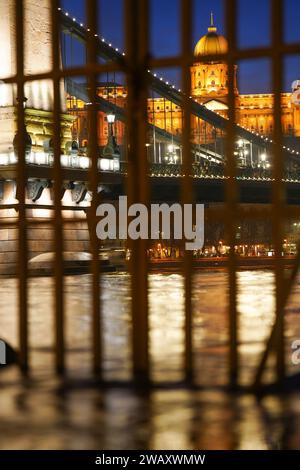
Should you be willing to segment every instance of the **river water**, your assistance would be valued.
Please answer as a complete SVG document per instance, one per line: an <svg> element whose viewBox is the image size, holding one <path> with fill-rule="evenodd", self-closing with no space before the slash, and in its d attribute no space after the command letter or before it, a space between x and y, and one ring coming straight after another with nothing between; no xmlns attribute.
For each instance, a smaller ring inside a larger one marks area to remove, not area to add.
<svg viewBox="0 0 300 470"><path fill-rule="evenodd" d="M87 381L74 382L71 388L56 378L53 372L53 281L50 277L29 279L29 307L32 380L23 379L15 368L7 368L0 373L0 449L258 449L300 449L300 402L298 390L286 395L266 395L258 399L250 393L229 394L217 386L227 383L228 323L226 307L227 278L225 271L195 271L193 293L195 374L197 383L207 387L196 389L174 386L170 388L158 387L145 392L122 386L104 388L92 385ZM150 325L150 341L152 377L156 382L177 381L182 379L183 333L183 278L177 273L154 273L149 275ZM238 298L241 369L241 383L250 383L274 318L274 278L271 271L243 271L238 273L239 294ZM102 311L102 334L104 342L104 368L106 379L127 379L131 377L130 360L130 306L129 275L125 273L104 274L101 283ZM91 304L91 275L65 277L67 362L70 377L90 376ZM17 282L13 279L2 279L0 285L0 336L13 345L17 345ZM300 284L298 279L286 310L286 348L289 373L298 372L299 368L291 363L291 342L300 337L299 299Z"/></svg>
<svg viewBox="0 0 300 470"><path fill-rule="evenodd" d="M218 385L226 383L227 375L227 358L228 318L226 305L227 276L224 270L216 271L196 271L193 278L194 342L196 381L201 385ZM150 344L152 371L152 378L156 381L177 381L183 378L181 365L183 358L184 296L182 275L174 273L154 273L149 275L150 331ZM239 295L238 299L241 370L241 382L249 384L274 320L274 274L270 271L255 271L239 271L238 276ZM104 364L105 376L109 379L129 379L131 374L130 363L130 279L127 273L103 274L101 285L102 313L102 333L104 344ZM88 374L90 361L91 327L91 275L86 275L65 277L66 325L67 360L71 373ZM29 279L29 304L31 359L32 367L45 370L52 367L53 323L53 281L50 277ZM17 318L16 279L2 279L0 287L0 315L1 337L13 345L17 345ZM290 360L292 352L291 345L293 341L300 338L300 311L297 299L300 293L300 284L298 279L286 311L286 334L287 364L290 372L298 372L297 368Z"/></svg>

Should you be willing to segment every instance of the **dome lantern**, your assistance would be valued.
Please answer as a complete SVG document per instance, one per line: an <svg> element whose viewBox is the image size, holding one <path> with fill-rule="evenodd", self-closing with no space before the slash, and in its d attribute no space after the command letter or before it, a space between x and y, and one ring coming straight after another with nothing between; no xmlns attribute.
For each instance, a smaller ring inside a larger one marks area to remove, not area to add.
<svg viewBox="0 0 300 470"><path fill-rule="evenodd" d="M214 24L214 19L213 12L211 12L210 17L210 26L208 27L208 31L209 33L213 32L217 32L217 29Z"/></svg>

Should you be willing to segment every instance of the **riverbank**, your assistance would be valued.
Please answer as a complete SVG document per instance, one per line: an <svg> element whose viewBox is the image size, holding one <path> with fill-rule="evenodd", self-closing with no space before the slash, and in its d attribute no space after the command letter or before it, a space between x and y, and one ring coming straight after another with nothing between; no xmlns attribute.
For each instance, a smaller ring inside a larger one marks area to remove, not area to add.
<svg viewBox="0 0 300 470"><path fill-rule="evenodd" d="M274 269L275 265L278 260L276 257L251 257L237 257L237 270L251 270ZM63 275L72 275L89 274L91 271L91 259L71 259L64 259L63 266ZM203 258L193 259L192 266L194 270L226 269L228 266L228 257L212 257L208 258ZM165 271L178 271L182 269L183 262L182 258L173 259L167 258L162 259L153 259L149 260L149 272ZM53 265L54 259L31 262L29 262L28 277L50 276L54 274ZM107 273L125 271L129 270L128 262L123 260L99 260L99 271L102 273ZM288 256L278 259L284 268L292 268L295 261L295 256ZM1 273L1 277L17 277L16 266L12 266L5 272Z"/></svg>
<svg viewBox="0 0 300 470"><path fill-rule="evenodd" d="M245 269L249 270L262 269L273 269L279 258L273 257L262 257L250 256L248 257L237 257L237 265L238 269ZM202 258L194 259L192 264L194 269L225 268L228 266L228 257L212 257L208 258ZM182 267L183 259L170 259L166 258L164 259L151 259L149 264L150 270L165 269L176 269ZM279 262L286 268L291 268L294 264L295 260L295 256L287 256L279 259Z"/></svg>

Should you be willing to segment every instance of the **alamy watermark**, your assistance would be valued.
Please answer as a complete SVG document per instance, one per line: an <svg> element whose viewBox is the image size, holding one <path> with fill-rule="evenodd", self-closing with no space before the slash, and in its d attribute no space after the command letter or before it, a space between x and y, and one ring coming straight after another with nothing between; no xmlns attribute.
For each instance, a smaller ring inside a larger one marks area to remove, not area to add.
<svg viewBox="0 0 300 470"><path fill-rule="evenodd" d="M296 340L294 340L291 345L291 349L295 350L294 351L292 354L291 359L293 364L295 365L299 365L300 363L300 340L298 339Z"/></svg>
<svg viewBox="0 0 300 470"><path fill-rule="evenodd" d="M125 240L129 238L133 240L140 239L150 239L152 240L173 238L179 240L185 239L185 250L201 250L204 244L204 204L185 204L173 203L171 206L165 203L159 204L151 204L149 209L144 204L136 203L128 206L127 196L120 196L117 205L117 209L112 203L102 203L97 208L96 215L102 219L97 223L96 231L97 236L100 240L104 240L108 239L113 240Z"/></svg>
<svg viewBox="0 0 300 470"><path fill-rule="evenodd" d="M6 365L6 345L4 341L2 340L0 340L0 365Z"/></svg>

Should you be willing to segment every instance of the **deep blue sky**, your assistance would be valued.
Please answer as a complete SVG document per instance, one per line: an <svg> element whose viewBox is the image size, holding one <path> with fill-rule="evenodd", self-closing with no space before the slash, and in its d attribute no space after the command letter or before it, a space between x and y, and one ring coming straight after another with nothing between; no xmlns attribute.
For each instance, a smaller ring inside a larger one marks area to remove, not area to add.
<svg viewBox="0 0 300 470"><path fill-rule="evenodd" d="M178 54L180 49L180 0L150 0L151 10L151 51L153 55L158 57ZM270 8L272 0L238 0L238 41L241 48L246 47L268 45L270 41L271 13ZM123 26L124 0L99 0L99 32L116 47L123 48ZM270 64L267 58L254 61L245 61L239 64L239 93L262 93L271 91L269 68ZM225 34L224 27L224 0L194 0L195 9L193 34L195 44L202 35L206 33L209 22L210 11L214 11L215 23L220 33ZM284 18L285 42L300 42L300 0L283 0L285 10ZM295 79L300 79L300 55L287 57L285 61L285 78L284 91L290 91L290 84ZM85 20L85 0L63 0L61 5L81 21ZM163 75L169 79L178 82L179 78L175 70L164 70ZM74 48L74 55L73 62L80 61L80 48Z"/></svg>

